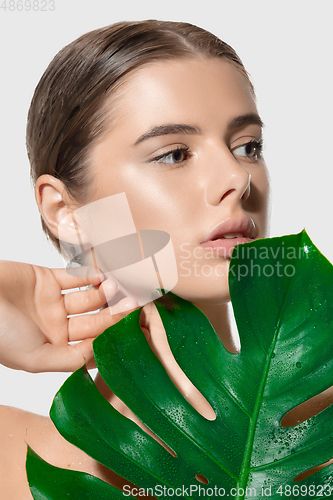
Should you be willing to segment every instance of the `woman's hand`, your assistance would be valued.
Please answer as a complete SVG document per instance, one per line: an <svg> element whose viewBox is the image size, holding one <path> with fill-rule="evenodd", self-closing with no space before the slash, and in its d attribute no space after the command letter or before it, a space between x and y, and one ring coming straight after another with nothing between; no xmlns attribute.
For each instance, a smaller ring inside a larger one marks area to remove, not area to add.
<svg viewBox="0 0 333 500"><path fill-rule="evenodd" d="M113 306L105 308L97 313L71 317L67 316L98 310L117 294L117 286L114 281L87 269L87 277L71 277L65 269L52 269L21 263L2 261L0 265L0 362L8 367L32 372L55 371L74 371L86 362L89 369L94 366L91 342L108 327L116 323L131 311L138 307L136 300L129 297L123 299ZM63 293L64 290L87 286L94 285L87 290ZM74 344L69 343L73 341L81 341Z"/></svg>

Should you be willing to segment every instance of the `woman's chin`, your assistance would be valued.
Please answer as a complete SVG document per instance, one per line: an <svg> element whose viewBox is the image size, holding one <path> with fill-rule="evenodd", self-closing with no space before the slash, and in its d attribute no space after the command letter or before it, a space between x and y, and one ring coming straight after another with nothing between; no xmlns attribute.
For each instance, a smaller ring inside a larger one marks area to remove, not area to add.
<svg viewBox="0 0 333 500"><path fill-rule="evenodd" d="M227 278L209 279L210 278L200 279L198 278L189 280L189 279L180 278L177 284L173 289L172 292L184 299L196 304L202 303L221 304L230 302L230 296Z"/></svg>

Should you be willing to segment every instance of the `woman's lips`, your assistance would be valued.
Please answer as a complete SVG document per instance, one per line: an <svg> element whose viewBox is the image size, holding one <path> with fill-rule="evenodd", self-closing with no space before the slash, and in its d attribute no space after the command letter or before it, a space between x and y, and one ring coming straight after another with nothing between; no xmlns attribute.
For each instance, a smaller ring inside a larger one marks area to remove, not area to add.
<svg viewBox="0 0 333 500"><path fill-rule="evenodd" d="M253 238L249 238L242 236L231 238L219 238L215 240L205 242L201 244L202 247L208 249L213 250L216 255L224 257L231 257L232 252L235 246L239 244L253 241Z"/></svg>
<svg viewBox="0 0 333 500"><path fill-rule="evenodd" d="M216 225L210 232L204 242L202 242L200 246L214 251L218 256L231 257L233 249L237 244L246 243L254 240L257 234L257 230L253 220L246 216L239 218L234 218L232 217Z"/></svg>

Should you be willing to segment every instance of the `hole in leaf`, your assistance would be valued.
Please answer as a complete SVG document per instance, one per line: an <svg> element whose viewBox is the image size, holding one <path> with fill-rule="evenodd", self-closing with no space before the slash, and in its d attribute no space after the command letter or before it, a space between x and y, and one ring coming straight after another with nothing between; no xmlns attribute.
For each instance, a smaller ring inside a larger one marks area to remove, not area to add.
<svg viewBox="0 0 333 500"><path fill-rule="evenodd" d="M118 411L124 415L127 418L131 420L139 426L142 430L148 434L154 439L170 453L173 457L177 457L176 453L166 444L149 429L122 401L114 394L113 397L110 401L111 405Z"/></svg>
<svg viewBox="0 0 333 500"><path fill-rule="evenodd" d="M333 458L323 464L317 466L307 470L295 477L293 481L296 482L300 481L310 476L319 470L324 468L332 463L333 463Z"/></svg>
<svg viewBox="0 0 333 500"><path fill-rule="evenodd" d="M231 334L230 338L227 343L223 338L223 344L224 346L229 352L234 353L239 353L241 349L241 346L240 339L237 326L234 312L233 307L229 303L228 312L229 321L230 329L230 334Z"/></svg>
<svg viewBox="0 0 333 500"><path fill-rule="evenodd" d="M200 474L196 474L195 477L198 481L204 484L208 484L209 481L208 481L206 477Z"/></svg>
<svg viewBox="0 0 333 500"><path fill-rule="evenodd" d="M99 391L110 404L120 413L125 417L137 424L142 430L148 434L154 439L169 452L172 456L176 458L177 454L167 445L150 430L123 402L123 401L116 396L107 385L98 372L95 381L96 386Z"/></svg>
<svg viewBox="0 0 333 500"><path fill-rule="evenodd" d="M297 406L288 412L282 419L280 423L282 427L291 427L299 424L323 411L333 403L333 386L332 386L321 393L306 401Z"/></svg>
<svg viewBox="0 0 333 500"><path fill-rule="evenodd" d="M93 474L95 476L105 481L120 490L124 492L124 486L127 486L131 490L138 487L133 483L132 483L122 476L116 473L107 467L99 463L96 463L96 469Z"/></svg>
<svg viewBox="0 0 333 500"><path fill-rule="evenodd" d="M149 303L142 310L140 314L140 321L141 329L150 326L149 334L143 330L150 347L155 355L163 365L168 375L175 386L192 406L195 410L208 420L212 421L216 419L215 411L207 400L188 378L175 359L168 342L167 336L160 316L154 303Z"/></svg>

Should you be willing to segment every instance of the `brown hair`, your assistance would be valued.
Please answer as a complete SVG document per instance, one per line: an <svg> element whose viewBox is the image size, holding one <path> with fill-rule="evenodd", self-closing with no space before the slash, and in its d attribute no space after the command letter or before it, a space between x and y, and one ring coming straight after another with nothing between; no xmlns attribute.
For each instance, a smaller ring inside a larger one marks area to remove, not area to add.
<svg viewBox="0 0 333 500"><path fill-rule="evenodd" d="M135 22L120 22L85 34L61 50L50 63L35 90L28 114L27 133L27 148L31 169L31 176L34 183L41 174L51 174L62 181L70 195L83 203L87 203L92 193L92 176L88 167L90 147L96 139L100 137L105 127L106 115L106 100L125 76L135 69L149 62L166 59L197 57L220 57L226 59L243 73L254 91L248 75L235 50L211 33L201 28L188 23L148 20ZM59 251L59 240L49 231L42 218L42 227Z"/></svg>

